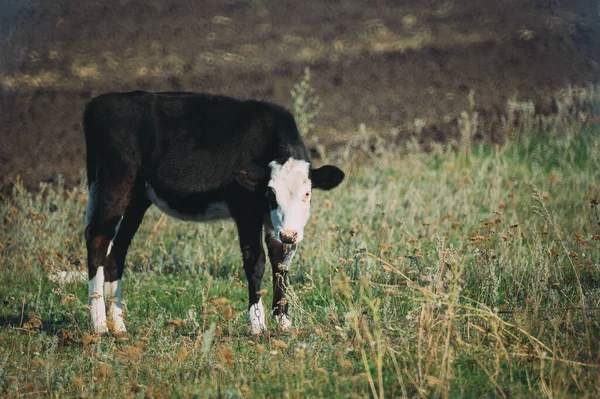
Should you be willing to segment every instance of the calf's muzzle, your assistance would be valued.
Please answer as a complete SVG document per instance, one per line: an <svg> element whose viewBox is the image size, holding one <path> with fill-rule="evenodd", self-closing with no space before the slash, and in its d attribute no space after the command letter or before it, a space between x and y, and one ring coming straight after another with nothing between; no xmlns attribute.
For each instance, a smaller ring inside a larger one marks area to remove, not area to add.
<svg viewBox="0 0 600 399"><path fill-rule="evenodd" d="M285 244L294 244L296 241L298 236L298 232L291 230L281 230L279 234L280 241Z"/></svg>

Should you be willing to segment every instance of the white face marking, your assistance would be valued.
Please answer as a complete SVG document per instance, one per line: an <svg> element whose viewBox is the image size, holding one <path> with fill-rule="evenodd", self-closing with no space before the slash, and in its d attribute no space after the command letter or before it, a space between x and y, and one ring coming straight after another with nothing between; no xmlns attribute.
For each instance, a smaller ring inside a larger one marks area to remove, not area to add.
<svg viewBox="0 0 600 399"><path fill-rule="evenodd" d="M94 182L92 183L91 183L88 189L88 200L86 208L86 224L89 224L91 222L91 218L96 206L97 198L97 187L95 182Z"/></svg>
<svg viewBox="0 0 600 399"><path fill-rule="evenodd" d="M220 202L210 203L204 213L194 214L188 214L182 213L174 209L170 208L168 204L158 196L152 187L146 182L146 193L151 202L159 208L164 213L174 218L185 221L192 221L201 222L221 219L230 217L230 212L226 203Z"/></svg>
<svg viewBox="0 0 600 399"><path fill-rule="evenodd" d="M97 270L95 277L89 280L88 285L88 303L91 308L90 313L91 318L92 330L95 333L103 333L108 332L106 321L106 314L105 303L103 298L104 294L104 270L101 265Z"/></svg>
<svg viewBox="0 0 600 399"><path fill-rule="evenodd" d="M265 315L263 303L261 298L258 303L254 304L250 307L248 313L248 317L252 335L260 334L267 330L265 322Z"/></svg>
<svg viewBox="0 0 600 399"><path fill-rule="evenodd" d="M104 291L105 305L108 312L108 320L112 321L112 326L113 332L119 333L122 332L126 332L122 314L123 312L121 301L121 279L113 282L104 282Z"/></svg>
<svg viewBox="0 0 600 399"><path fill-rule="evenodd" d="M309 178L309 171L310 165L306 161L290 158L282 165L274 161L269 164L271 171L271 178L268 184L268 189L274 193L275 201L270 199L270 213L271 219L274 229L274 234L276 239L281 241L280 233L297 233L295 243L300 242L303 238L304 229L309 217L310 213L311 182ZM274 195L268 192L267 196Z"/></svg>

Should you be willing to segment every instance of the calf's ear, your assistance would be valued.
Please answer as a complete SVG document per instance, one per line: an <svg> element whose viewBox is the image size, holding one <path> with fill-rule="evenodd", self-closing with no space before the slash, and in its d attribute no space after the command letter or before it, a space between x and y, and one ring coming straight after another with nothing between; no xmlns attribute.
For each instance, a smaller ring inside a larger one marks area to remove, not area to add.
<svg viewBox="0 0 600 399"><path fill-rule="evenodd" d="M312 188L324 190L330 190L338 186L343 180L345 176L344 172L340 169L334 166L330 165L326 165L316 169L312 169L310 173L310 177L312 184Z"/></svg>
<svg viewBox="0 0 600 399"><path fill-rule="evenodd" d="M268 177L268 172L267 168L256 165L248 165L236 173L236 179L239 184L243 186L252 191L253 191L262 186L265 185Z"/></svg>

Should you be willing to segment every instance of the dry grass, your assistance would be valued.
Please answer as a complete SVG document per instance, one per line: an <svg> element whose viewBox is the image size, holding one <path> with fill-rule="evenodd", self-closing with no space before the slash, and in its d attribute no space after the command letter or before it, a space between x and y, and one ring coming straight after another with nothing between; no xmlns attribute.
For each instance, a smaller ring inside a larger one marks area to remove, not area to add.
<svg viewBox="0 0 600 399"><path fill-rule="evenodd" d="M461 142L434 147L431 153L422 152L417 141L408 142L402 156L382 148L364 131L345 149L324 155L344 164L349 176L342 189L315 195L313 216L293 269L289 300L294 328L283 335L270 320L271 337L250 338L246 321L246 289L232 222L186 225L150 211L130 251L124 289L129 334L125 337L93 336L88 333L85 284L63 279L64 273L84 269L82 222L86 194L82 187L69 191L46 185L34 196L17 184L13 195L1 202L0 281L4 306L0 314L4 326L0 331L0 390L6 396L40 395L45 396L220 396L361 397L453 397L500 396L595 397L599 394L598 340L600 232L592 204L597 203L600 142L596 123L577 103L595 104L595 88L568 91L554 120L532 117L526 105L510 104L505 121L511 140L500 146L472 144L473 136L482 132L474 109L465 112Z"/></svg>

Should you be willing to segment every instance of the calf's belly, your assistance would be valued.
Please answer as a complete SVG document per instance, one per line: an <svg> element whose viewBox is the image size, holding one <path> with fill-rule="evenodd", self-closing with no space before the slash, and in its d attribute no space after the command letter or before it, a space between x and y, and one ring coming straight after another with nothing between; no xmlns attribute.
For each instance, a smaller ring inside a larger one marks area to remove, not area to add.
<svg viewBox="0 0 600 399"><path fill-rule="evenodd" d="M228 205L222 201L218 201L203 203L198 203L198 212L181 211L176 205L170 204L165 200L159 197L154 189L148 184L146 186L146 193L151 202L163 212L168 215L179 220L200 222L223 219L229 218L231 215Z"/></svg>

